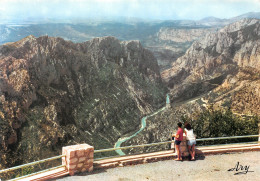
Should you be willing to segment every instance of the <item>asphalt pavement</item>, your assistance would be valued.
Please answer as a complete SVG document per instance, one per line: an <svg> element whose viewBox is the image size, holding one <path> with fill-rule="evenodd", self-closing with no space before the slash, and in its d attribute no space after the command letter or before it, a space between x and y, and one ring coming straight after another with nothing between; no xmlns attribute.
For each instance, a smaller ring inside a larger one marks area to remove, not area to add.
<svg viewBox="0 0 260 181"><path fill-rule="evenodd" d="M112 168L105 170L95 170L91 173L82 173L74 176L70 176L59 179L59 181L68 181L72 180L79 181L179 181L177 180L188 181L190 180L195 181L223 181L238 181L243 180L256 181L260 180L260 152L244 152L242 153L235 153L216 155L211 155L203 157L199 157L196 161L191 161L187 160L181 161L168 160L150 163L135 165L123 167Z"/></svg>

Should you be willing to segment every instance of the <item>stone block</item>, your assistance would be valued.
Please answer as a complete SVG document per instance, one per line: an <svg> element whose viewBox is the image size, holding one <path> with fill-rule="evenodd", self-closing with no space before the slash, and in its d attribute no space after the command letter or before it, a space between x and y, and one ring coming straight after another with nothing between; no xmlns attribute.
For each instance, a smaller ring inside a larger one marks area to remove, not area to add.
<svg viewBox="0 0 260 181"><path fill-rule="evenodd" d="M72 157L76 157L75 156L76 151L74 150L70 150L69 153L69 157L74 158Z"/></svg>
<svg viewBox="0 0 260 181"><path fill-rule="evenodd" d="M83 164L84 163L78 163L77 166L77 168L82 168Z"/></svg>
<svg viewBox="0 0 260 181"><path fill-rule="evenodd" d="M76 164L72 164L74 165L69 165L69 171L71 169L75 169L76 168Z"/></svg>
<svg viewBox="0 0 260 181"><path fill-rule="evenodd" d="M78 161L79 162L84 162L86 159L86 157L80 157Z"/></svg>
<svg viewBox="0 0 260 181"><path fill-rule="evenodd" d="M188 149L187 148L187 146L185 145L181 145L180 148L184 150Z"/></svg>
<svg viewBox="0 0 260 181"><path fill-rule="evenodd" d="M78 162L78 158L75 157L71 159L69 161L70 164Z"/></svg>
<svg viewBox="0 0 260 181"><path fill-rule="evenodd" d="M83 150L78 150L77 152L77 156L80 157L84 156L84 154L85 150L81 149Z"/></svg>
<svg viewBox="0 0 260 181"><path fill-rule="evenodd" d="M186 146L186 144L187 146L186 141L182 141L180 145L182 146Z"/></svg>
<svg viewBox="0 0 260 181"><path fill-rule="evenodd" d="M88 167L88 172L92 172L93 171L93 167L92 165L89 169Z"/></svg>
<svg viewBox="0 0 260 181"><path fill-rule="evenodd" d="M84 165L88 166L88 160L85 160L84 163Z"/></svg>
<svg viewBox="0 0 260 181"><path fill-rule="evenodd" d="M86 168L82 168L81 172L85 172L87 169Z"/></svg>
<svg viewBox="0 0 260 181"><path fill-rule="evenodd" d="M89 153L89 158L94 158L94 150L90 150L92 151Z"/></svg>
<svg viewBox="0 0 260 181"><path fill-rule="evenodd" d="M93 165L93 163L94 159L92 158L93 159L88 159L87 162L88 165Z"/></svg>
<svg viewBox="0 0 260 181"><path fill-rule="evenodd" d="M89 165L85 164L82 166L87 169L90 167Z"/></svg>
<svg viewBox="0 0 260 181"><path fill-rule="evenodd" d="M62 148L62 152L65 156L66 154L66 158L62 159L62 164L66 166L66 168L70 174L73 174L77 172L81 172L82 170L83 167L84 169L92 171L93 169L93 159L94 147L86 144L79 144L81 145L77 145L67 146ZM91 168L92 166L92 170Z"/></svg>
<svg viewBox="0 0 260 181"><path fill-rule="evenodd" d="M188 152L182 152L182 156L186 157L190 155L189 154Z"/></svg>

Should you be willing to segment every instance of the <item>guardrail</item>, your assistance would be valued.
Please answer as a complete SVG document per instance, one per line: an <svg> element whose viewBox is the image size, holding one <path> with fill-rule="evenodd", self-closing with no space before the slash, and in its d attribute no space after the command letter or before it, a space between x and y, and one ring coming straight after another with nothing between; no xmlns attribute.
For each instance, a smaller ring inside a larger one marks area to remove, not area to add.
<svg viewBox="0 0 260 181"><path fill-rule="evenodd" d="M37 172L31 174L16 178L9 180L10 181L16 181L22 179L27 178L31 176L43 173L49 171L60 168L65 167L65 165L61 165L59 166L58 166L47 169Z"/></svg>
<svg viewBox="0 0 260 181"><path fill-rule="evenodd" d="M148 144L138 145L129 146L114 148L104 149L98 150L94 150L94 153L99 153L113 151L122 149L126 149L142 147L148 147L152 146L168 144L172 143L172 141L167 141L163 142L153 143ZM41 160L17 166L2 170L0 170L0 174L3 173L5 173L14 170L20 169L26 167L35 165L49 161L55 160L66 156L64 155L61 155L57 156ZM247 135L243 136L236 136L224 137L208 138L204 138L196 139L197 142L207 141L218 140L237 139L242 138L248 138L259 137L259 135ZM41 171L33 173L29 175L28 175L13 179L13 180L17 180L21 179L34 175L41 173L58 168L65 167L65 165L61 165L56 167L51 168ZM94 159L95 161L100 160L111 158L115 158L120 157L122 156L115 156L111 157L107 157L99 158ZM259 141L256 141L252 142L248 142L230 143L227 145L235 144L254 143L259 143ZM207 145L210 146L217 146L215 145ZM220 145L225 145L223 144L217 144Z"/></svg>
<svg viewBox="0 0 260 181"><path fill-rule="evenodd" d="M146 147L159 145L168 144L172 143L172 141L164 141L166 142L161 142L148 144L138 145L129 146L114 148L104 149L98 150L94 150L94 153L99 153L113 151L122 149L126 149L142 147ZM197 142L207 141L218 140L237 139L240 138L248 138L259 137L259 135L246 135L242 136L236 136L224 137L208 138L204 138L196 139ZM121 156L114 156L112 157L106 157L94 159L95 161L100 160L106 159L109 158L116 158ZM254 143L258 143L257 141L255 142L248 142L232 143L228 143L231 144ZM216 145L207 145L210 146L218 146ZM220 145L222 144L217 144Z"/></svg>
<svg viewBox="0 0 260 181"><path fill-rule="evenodd" d="M57 156L41 160L25 164L9 168L1 170L0 169L0 174L15 170L19 169L23 169L23 168L31 166L40 164L46 162L62 158L63 157L65 157L65 155L60 155L58 156ZM24 176L13 179L14 180L18 180L23 178L28 177L32 175L39 174L37 173L42 173L50 170L62 167L64 167L64 165L60 165L60 166L55 167L40 171L41 172L36 172L29 175Z"/></svg>

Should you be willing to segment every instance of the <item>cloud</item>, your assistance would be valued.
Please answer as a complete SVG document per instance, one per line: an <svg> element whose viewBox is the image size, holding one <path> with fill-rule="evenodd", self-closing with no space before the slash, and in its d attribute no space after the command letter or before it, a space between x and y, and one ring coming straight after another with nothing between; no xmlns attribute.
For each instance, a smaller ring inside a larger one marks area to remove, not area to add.
<svg viewBox="0 0 260 181"><path fill-rule="evenodd" d="M98 16L101 17L113 17L118 16L133 17L149 19L200 19L209 16L215 16L221 18L227 18L237 16L241 14L253 11L260 11L260 0L0 0L0 15L4 12L6 16L15 17L29 17L34 16L48 18L64 18L75 17L86 18Z"/></svg>
<svg viewBox="0 0 260 181"><path fill-rule="evenodd" d="M156 3L160 2L161 3L171 3L182 2L187 3L185 2L196 3L216 3L214 2L223 3L242 3L240 2L247 3L260 3L260 0L1 0L0 2L3 3L30 3L34 2L39 3L58 3L56 2L63 3L68 3L66 2L75 3L79 2L84 3L90 3L94 2L103 3L146 3L144 2Z"/></svg>
<svg viewBox="0 0 260 181"><path fill-rule="evenodd" d="M171 1L180 2L184 2L199 3L260 3L260 0L173 0Z"/></svg>

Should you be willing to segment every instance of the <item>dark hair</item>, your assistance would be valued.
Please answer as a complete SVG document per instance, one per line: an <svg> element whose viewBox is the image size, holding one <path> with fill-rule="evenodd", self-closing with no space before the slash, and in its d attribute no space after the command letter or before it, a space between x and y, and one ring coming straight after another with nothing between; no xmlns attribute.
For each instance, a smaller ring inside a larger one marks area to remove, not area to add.
<svg viewBox="0 0 260 181"><path fill-rule="evenodd" d="M177 127L182 127L182 123L180 122L179 121L177 125L179 126Z"/></svg>
<svg viewBox="0 0 260 181"><path fill-rule="evenodd" d="M189 123L185 123L185 127L187 130L191 130L191 125Z"/></svg>

